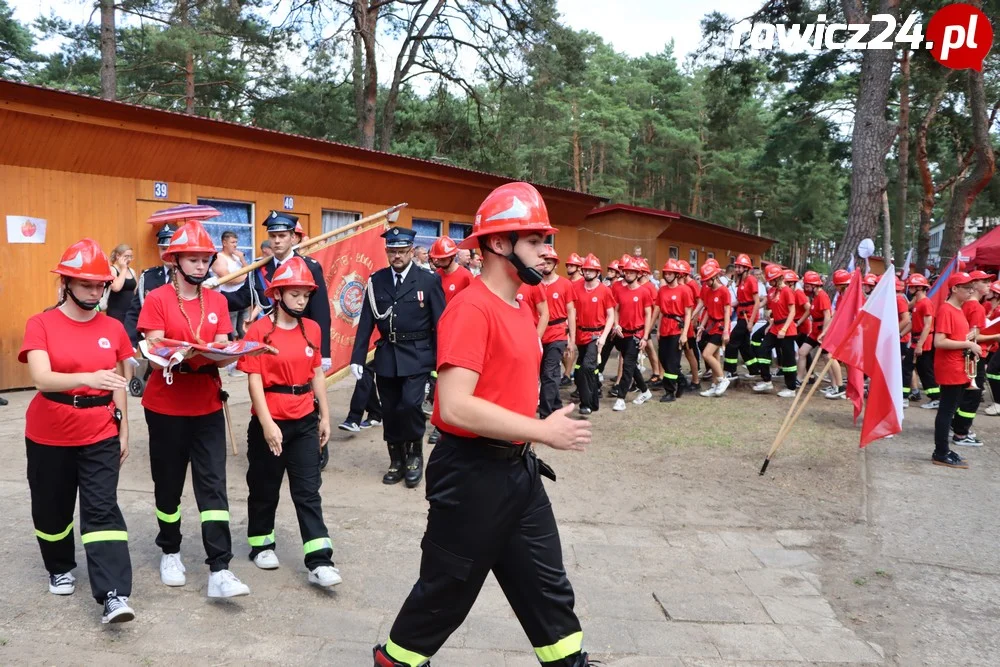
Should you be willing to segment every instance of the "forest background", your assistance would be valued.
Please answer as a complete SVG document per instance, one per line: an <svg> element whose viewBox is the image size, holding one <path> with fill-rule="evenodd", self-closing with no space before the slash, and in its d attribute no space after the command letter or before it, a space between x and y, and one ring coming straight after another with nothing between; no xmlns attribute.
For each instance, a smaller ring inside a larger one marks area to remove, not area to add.
<svg viewBox="0 0 1000 667"><path fill-rule="evenodd" d="M730 45L730 27L741 20L789 24L870 22L873 14L920 15L922 24L943 3L924 0L747 0L745 16L724 15L706 3L699 49L678 61L671 41L658 52L636 57L617 51L598 35L566 26L552 0L90 0L88 18L77 22L52 14L27 24L17 21L8 0L0 0L0 77L403 154L604 196L616 202L677 211L778 240L768 258L796 268L827 271L847 264L860 239L870 237L900 265L911 247L919 271L927 264L930 226L946 223L940 257L951 258L964 242L966 219L979 220L981 232L1000 225L1000 183L993 179L1000 98L999 54L991 53L982 70L951 71L937 64L927 51L899 42L894 50L755 52ZM1000 0L971 0L998 26ZM55 39L60 47L45 54L38 46ZM643 22L642 1L632 9L634 22Z"/></svg>

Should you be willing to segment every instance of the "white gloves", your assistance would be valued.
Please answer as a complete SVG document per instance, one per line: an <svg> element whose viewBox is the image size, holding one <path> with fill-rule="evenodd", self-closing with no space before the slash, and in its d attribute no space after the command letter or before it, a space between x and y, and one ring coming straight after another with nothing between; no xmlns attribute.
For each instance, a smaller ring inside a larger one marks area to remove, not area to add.
<svg viewBox="0 0 1000 667"><path fill-rule="evenodd" d="M363 376L364 366L357 364L351 364L350 368L352 374L356 380L360 380Z"/></svg>
<svg viewBox="0 0 1000 667"><path fill-rule="evenodd" d="M322 358L321 365L322 371L325 373L329 371L332 366L332 358Z"/></svg>
<svg viewBox="0 0 1000 667"><path fill-rule="evenodd" d="M202 287L209 289L215 289L219 287L219 280L216 276L211 276L202 283Z"/></svg>

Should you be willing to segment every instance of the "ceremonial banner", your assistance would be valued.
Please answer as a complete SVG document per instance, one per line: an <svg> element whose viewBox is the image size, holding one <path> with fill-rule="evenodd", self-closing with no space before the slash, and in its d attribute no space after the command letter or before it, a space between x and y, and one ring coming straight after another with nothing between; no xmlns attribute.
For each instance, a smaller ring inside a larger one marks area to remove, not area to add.
<svg viewBox="0 0 1000 667"><path fill-rule="evenodd" d="M380 222L334 242L330 245L308 254L322 265L330 302L331 318L331 367L327 374L329 376L339 372L349 366L355 339L355 333L366 294L366 288L370 275L388 264L381 235L385 230L385 222Z"/></svg>
<svg viewBox="0 0 1000 667"><path fill-rule="evenodd" d="M209 362L215 362L227 360L235 361L242 356L251 356L268 352L273 352L273 348L259 342L237 340L226 343L211 343L205 345L169 339L161 339L153 343L145 339L138 345L143 356L156 366L163 369L168 384L171 384L170 375L174 367L185 361L197 361L199 366Z"/></svg>

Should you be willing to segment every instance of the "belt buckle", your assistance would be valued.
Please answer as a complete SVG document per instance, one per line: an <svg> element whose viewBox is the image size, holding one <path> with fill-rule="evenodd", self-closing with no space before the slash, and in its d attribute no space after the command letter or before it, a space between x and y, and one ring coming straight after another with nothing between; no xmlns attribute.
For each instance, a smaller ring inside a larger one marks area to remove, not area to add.
<svg viewBox="0 0 1000 667"><path fill-rule="evenodd" d="M77 408L81 408L81 405L79 405L78 400L80 397L80 395L73 395L72 406L72 407Z"/></svg>
<svg viewBox="0 0 1000 667"><path fill-rule="evenodd" d="M394 343L398 342L397 341L396 336L396 331L392 329L389 333L389 342Z"/></svg>

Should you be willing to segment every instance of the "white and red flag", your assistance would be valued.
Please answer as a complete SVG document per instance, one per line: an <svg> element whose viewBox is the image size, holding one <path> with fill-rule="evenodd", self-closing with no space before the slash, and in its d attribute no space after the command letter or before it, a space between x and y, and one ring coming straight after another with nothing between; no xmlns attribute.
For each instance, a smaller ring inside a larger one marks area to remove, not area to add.
<svg viewBox="0 0 1000 667"><path fill-rule="evenodd" d="M864 447L872 441L900 432L903 418L902 397L902 381L898 318L896 300L894 267L890 266L881 278L833 355L849 366L860 368L869 378L869 386L859 446Z"/></svg>
<svg viewBox="0 0 1000 667"><path fill-rule="evenodd" d="M832 356L851 332L865 302L862 290L862 275L860 270L854 270L848 288L839 296L834 316L824 334L822 348ZM855 407L853 417L855 424L862 411L864 398L864 373L856 366L847 365L847 397Z"/></svg>

